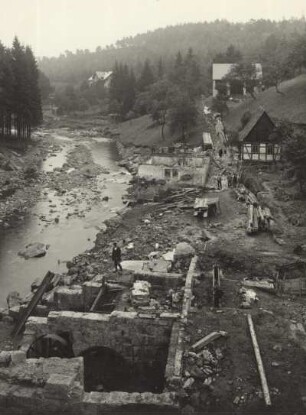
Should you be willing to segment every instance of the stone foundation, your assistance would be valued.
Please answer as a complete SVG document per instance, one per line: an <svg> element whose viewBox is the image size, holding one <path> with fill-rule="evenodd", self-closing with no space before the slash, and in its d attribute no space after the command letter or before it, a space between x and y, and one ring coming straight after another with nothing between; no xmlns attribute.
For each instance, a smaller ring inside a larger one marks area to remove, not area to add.
<svg viewBox="0 0 306 415"><path fill-rule="evenodd" d="M175 392L181 383L184 330L191 305L193 281L197 260L196 256L191 261L185 283L182 310L181 314L168 312L157 314L115 311L110 314L102 314L67 311L51 311L47 317L30 317L27 323L20 351L0 352L0 409L4 409L6 414L56 414L67 413L85 415L96 415L121 412L130 413L179 413L179 404ZM52 358L26 359L26 352L34 341L47 334L66 333L71 340L74 355L79 356L86 351L96 347L102 347L112 349L132 364L149 364L160 359L160 349L166 347L168 351L164 373L165 385L164 391L158 394L149 392L140 393L116 392L84 392L84 367L83 356L68 359ZM101 283L85 283L82 289L75 288L72 296L68 295L72 304L76 304L74 294L89 304L99 291ZM171 283L181 283L181 277L170 277ZM63 304L60 293L57 301ZM164 288L169 287L167 281Z"/></svg>

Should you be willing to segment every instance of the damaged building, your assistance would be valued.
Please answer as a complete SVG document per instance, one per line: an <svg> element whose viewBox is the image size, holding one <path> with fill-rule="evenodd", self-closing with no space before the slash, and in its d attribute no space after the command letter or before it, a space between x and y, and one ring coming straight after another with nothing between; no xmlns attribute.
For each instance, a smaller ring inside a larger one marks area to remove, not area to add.
<svg viewBox="0 0 306 415"><path fill-rule="evenodd" d="M193 283L197 259L188 252L181 254L179 245L173 260L185 264L181 273L152 267L126 272L125 283L119 283L99 276L80 285L56 285L50 290L50 281L44 294L38 290L40 300L25 323L25 327L17 350L0 352L0 408L11 414L21 413L34 414L48 413L98 414L123 412L179 413L179 401L175 390L182 380L183 351L182 342L186 321L191 305ZM15 310L17 326L29 309L29 305ZM171 297L180 299L173 308L169 293ZM103 308L112 301L113 307Z"/></svg>
<svg viewBox="0 0 306 415"><path fill-rule="evenodd" d="M140 165L138 171L138 176L147 179L160 179L165 180L168 182L182 182L194 185L204 186L207 180L210 162L210 159L207 154L202 149L202 147L192 149L176 146L178 147L163 147L154 150L150 159L145 163Z"/></svg>

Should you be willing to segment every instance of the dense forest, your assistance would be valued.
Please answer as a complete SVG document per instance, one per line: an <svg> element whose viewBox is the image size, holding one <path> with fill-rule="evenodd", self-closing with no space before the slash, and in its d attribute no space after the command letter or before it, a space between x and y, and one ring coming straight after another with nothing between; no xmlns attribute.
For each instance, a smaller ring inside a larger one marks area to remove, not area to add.
<svg viewBox="0 0 306 415"><path fill-rule="evenodd" d="M53 83L80 83L97 70L106 71L112 69L116 61L132 66L136 76L140 74L144 63L147 58L156 66L161 57L165 68L170 66L178 51L186 53L190 47L198 57L200 66L204 72L209 69L212 61L217 53L224 53L229 45L234 45L247 60L260 61L264 49L268 54L276 44L284 46L291 43L296 37L305 31L306 26L305 19L298 19L284 20L280 22L265 20L252 20L247 23L231 23L224 20L212 22L194 23L183 24L160 29L133 37L128 37L117 41L115 45L111 45L104 48L98 46L94 52L87 50L77 50L75 53L68 51L58 57L40 59L39 65Z"/></svg>
<svg viewBox="0 0 306 415"><path fill-rule="evenodd" d="M2 138L14 136L18 138L26 138L30 137L32 127L36 126L42 121L41 98L39 83L39 72L35 58L30 47L22 45L16 37L11 48L5 48L0 42L0 138Z"/></svg>
<svg viewBox="0 0 306 415"><path fill-rule="evenodd" d="M306 69L306 26L304 20L278 22L260 21L244 24L232 24L225 22L216 22L212 24L184 25L155 31L155 32L118 42L115 47L104 50L98 50L94 53L80 52L56 59L44 60L45 65L48 61L51 66L56 62L61 65L56 82L60 82L64 87L56 89L55 101L59 114L86 110L92 106L99 106L101 113L110 113L122 120L134 118L148 113L154 122L161 125L161 134L164 135L164 128L167 123L171 130L180 128L183 138L190 125L196 124L197 106L200 96L211 96L212 63L235 63L234 71L230 74L231 82L245 85L248 93L255 98L253 92L257 82L254 62L261 62L263 69L261 88L274 86L277 93L281 93L278 86L283 80L290 79ZM92 66L92 71L78 80L82 70L81 65L76 63L79 58L81 62L84 54L89 56L85 61L87 65L111 50L115 53L116 59L111 67ZM109 90L105 89L103 81L91 86L87 83L88 75L98 69L109 69L113 72ZM195 37L194 29L208 29L216 28L216 34L209 37L210 43L206 43L206 61L198 49L204 45L198 43L198 38L188 36L189 30ZM226 81L218 85L218 96L212 101L212 108L221 113L227 111ZM171 54L165 55L166 46L171 38L168 33L180 33L186 31L183 45L179 44L176 53L173 45ZM63 70L68 70L71 61L75 61L69 78L65 78ZM163 41L158 44L152 40L156 34L163 35ZM184 45L188 41L190 45L196 44L198 51L189 46L185 52ZM155 52L161 54L154 59L155 55L148 52L151 45ZM230 37L237 39L235 44L227 44ZM212 48L214 43L219 43L221 37L220 49ZM254 41L246 48L245 42L247 38ZM220 32L220 27L227 28L227 32ZM229 37L225 41L224 34L228 32ZM48 73L48 66L41 66ZM126 60L120 60L121 56L126 56ZM140 60L148 54L148 59ZM141 47L139 39L143 39ZM237 31L240 27L239 37Z"/></svg>

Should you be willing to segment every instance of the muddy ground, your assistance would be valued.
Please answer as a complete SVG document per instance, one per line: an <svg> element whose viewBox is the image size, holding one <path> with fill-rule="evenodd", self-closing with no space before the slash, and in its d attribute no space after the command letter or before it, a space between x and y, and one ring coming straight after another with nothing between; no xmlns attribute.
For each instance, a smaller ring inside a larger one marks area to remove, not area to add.
<svg viewBox="0 0 306 415"><path fill-rule="evenodd" d="M246 234L247 209L244 203L238 202L233 189L204 193L208 196L219 196L221 211L213 218L201 220L194 217L192 209L182 209L162 201L134 206L107 223L107 229L98 233L94 249L76 257L69 264L69 276L76 280L89 279L98 273L113 279L125 278L125 273L120 277L114 272L110 254L112 244L115 240L122 247L123 259L146 259L148 254L156 249L156 242L162 252L173 248L177 242L188 241L195 249L200 259L199 273L196 284L192 312L187 323L185 342L186 353L183 381L191 377L190 371L196 362L190 360L187 353L193 343L213 331L224 330L229 334L226 338L218 341L208 347L213 354L218 348L221 352L217 365L206 379L194 377L194 382L189 388L181 389L180 394L183 413L256 414L268 413L283 414L300 414L304 413L306 379L304 374L305 364L306 337L305 333L306 305L305 298L286 295L278 296L256 289L259 300L250 310L243 310L238 292L244 277L271 277L276 265L303 258L303 251L299 257L293 253L296 246L305 243L305 201L298 194L297 187L289 181L283 182L282 171L257 172L259 180L265 188L260 196L270 207L275 218L277 239L270 233L262 233L251 237ZM271 394L272 408L265 407L246 318L248 312L252 313ZM216 263L221 267L224 275L222 281L224 295L220 310L213 308L211 289L211 268ZM211 173L210 183L214 182L214 176L218 170L215 166ZM131 241L134 245L134 249L125 249Z"/></svg>

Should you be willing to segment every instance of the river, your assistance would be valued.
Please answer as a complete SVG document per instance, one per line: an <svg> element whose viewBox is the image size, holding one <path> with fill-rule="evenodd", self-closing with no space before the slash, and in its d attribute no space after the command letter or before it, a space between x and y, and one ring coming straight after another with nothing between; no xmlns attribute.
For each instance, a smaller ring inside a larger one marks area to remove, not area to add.
<svg viewBox="0 0 306 415"><path fill-rule="evenodd" d="M108 169L110 174L100 174L96 179L99 188L103 189L103 194L109 195L109 200L93 203L90 210L85 210L83 217L75 216L67 217L67 206L63 202L64 196L57 195L55 191L51 191L45 188L41 188L41 194L37 201L18 228L4 229L0 236L0 307L6 307L6 296L12 291L17 291L23 296L29 292L31 283L38 278L42 278L48 270L59 273L66 271L66 261L83 252L93 247L97 232L105 226L103 222L113 216L117 210L123 208L122 196L128 188L129 174L117 165L118 155L115 143L109 139L88 137L81 141L91 150L94 162ZM60 144L60 150L54 155L50 156L41 164L42 171L47 172L53 171L57 167L61 167L65 161L68 153L77 144L62 132L61 135L54 133L54 143ZM31 242L40 242L51 245L43 258L35 258L26 260L17 253ZM50 210L50 202L54 207L60 222L43 223L40 217L47 216Z"/></svg>

